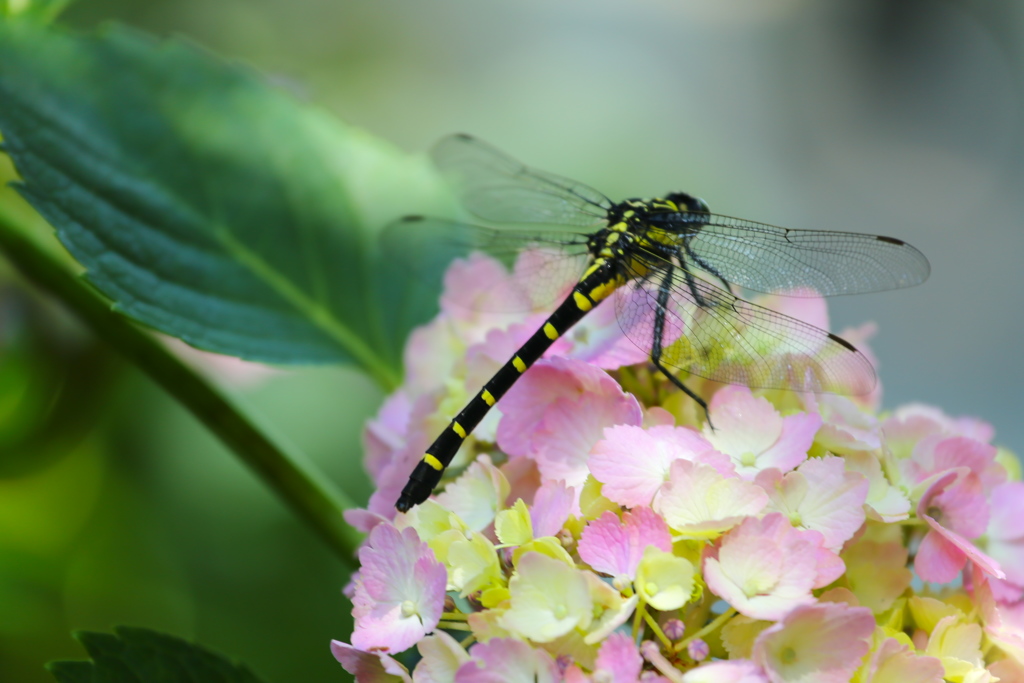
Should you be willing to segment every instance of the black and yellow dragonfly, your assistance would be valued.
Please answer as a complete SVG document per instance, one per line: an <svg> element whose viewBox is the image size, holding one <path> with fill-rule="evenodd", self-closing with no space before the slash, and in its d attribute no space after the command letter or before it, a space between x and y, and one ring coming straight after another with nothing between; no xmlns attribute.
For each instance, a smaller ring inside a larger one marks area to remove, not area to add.
<svg viewBox="0 0 1024 683"><path fill-rule="evenodd" d="M827 296L897 289L921 283L929 276L929 263L917 249L896 238L844 232L788 229L711 213L705 201L680 191L656 199L632 199L616 202L584 184L525 166L479 140L461 133L442 139L433 150L434 163L448 178L465 208L484 221L517 225L499 229L419 217L402 219L400 238L430 247L451 246L453 255L475 249L504 258L526 248L537 250L528 267L515 271L534 299L564 297L547 319L440 434L416 466L395 507L404 512L428 498L465 439L522 374L562 335L605 299L612 299L622 333L649 355L651 364L707 411L706 402L676 377L676 372L757 388L857 395L871 391L876 380L872 366L850 343L831 333L739 298L735 288L794 296Z"/></svg>

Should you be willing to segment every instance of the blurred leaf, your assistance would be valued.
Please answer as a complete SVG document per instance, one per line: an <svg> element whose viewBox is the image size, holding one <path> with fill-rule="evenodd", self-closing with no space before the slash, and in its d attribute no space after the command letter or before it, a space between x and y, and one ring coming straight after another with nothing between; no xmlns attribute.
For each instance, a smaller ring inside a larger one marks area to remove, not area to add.
<svg viewBox="0 0 1024 683"><path fill-rule="evenodd" d="M91 656L92 662L66 661L51 662L47 667L60 683L86 683L100 681L123 683L146 683L152 681L191 683L259 683L259 679L243 665L234 664L225 658L181 639L145 629L118 627L115 635L81 631L75 635Z"/></svg>
<svg viewBox="0 0 1024 683"><path fill-rule="evenodd" d="M19 477L46 466L53 460L69 453L84 436L95 429L103 410L109 389L119 373L109 348L93 339L78 335L56 308L35 305L37 300L20 288L0 284L0 414L0 482L7 477Z"/></svg>
<svg viewBox="0 0 1024 683"><path fill-rule="evenodd" d="M72 661L57 661L49 664L48 669L60 683L93 683L93 668L92 664L88 662Z"/></svg>
<svg viewBox="0 0 1024 683"><path fill-rule="evenodd" d="M53 21L73 0L0 0L0 16L23 17L44 22Z"/></svg>
<svg viewBox="0 0 1024 683"><path fill-rule="evenodd" d="M448 200L425 159L405 157L385 144L298 103L247 70L224 62L181 39L159 42L117 25L95 36L81 36L14 22L0 25L0 132L24 182L18 189L55 228L63 243L86 269L88 279L128 315L198 347L248 359L276 363L358 363L387 388L398 383L402 343L409 330L434 312L427 293L390 259L377 253L376 232L389 220L407 212L445 213Z"/></svg>

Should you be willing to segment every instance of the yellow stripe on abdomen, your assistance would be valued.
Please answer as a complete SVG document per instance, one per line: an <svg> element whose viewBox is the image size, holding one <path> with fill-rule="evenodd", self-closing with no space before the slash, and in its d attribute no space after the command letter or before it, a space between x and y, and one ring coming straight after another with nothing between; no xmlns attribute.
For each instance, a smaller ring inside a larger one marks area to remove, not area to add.
<svg viewBox="0 0 1024 683"><path fill-rule="evenodd" d="M577 307L580 311L587 312L593 308L593 304L590 299L580 292L574 292L573 297Z"/></svg>

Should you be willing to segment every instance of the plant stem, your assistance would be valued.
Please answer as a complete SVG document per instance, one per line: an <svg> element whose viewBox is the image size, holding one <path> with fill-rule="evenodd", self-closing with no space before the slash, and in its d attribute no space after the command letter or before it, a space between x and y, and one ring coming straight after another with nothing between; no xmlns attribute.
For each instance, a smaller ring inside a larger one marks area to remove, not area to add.
<svg viewBox="0 0 1024 683"><path fill-rule="evenodd" d="M679 642L675 647L675 652L681 652L691 641L706 636L722 626L737 613L735 608L731 607L699 631Z"/></svg>
<svg viewBox="0 0 1024 683"><path fill-rule="evenodd" d="M18 225L17 219L0 204L0 248L15 267L31 282L55 297L105 342L138 367L182 404L246 464L260 476L297 515L312 527L349 566L355 566L354 555L362 536L342 520L342 510L355 505L321 473L292 447L287 448L255 424L231 397L173 354L149 333L112 309L110 304L80 278L75 276L54 256L30 238L28 228Z"/></svg>
<svg viewBox="0 0 1024 683"><path fill-rule="evenodd" d="M461 631L471 631L472 627L467 624L469 623L461 622L449 622L442 620L438 622L437 628L448 630Z"/></svg>
<svg viewBox="0 0 1024 683"><path fill-rule="evenodd" d="M672 652L672 643L664 633L658 624L646 609L643 616L648 625L660 641L667 651Z"/></svg>

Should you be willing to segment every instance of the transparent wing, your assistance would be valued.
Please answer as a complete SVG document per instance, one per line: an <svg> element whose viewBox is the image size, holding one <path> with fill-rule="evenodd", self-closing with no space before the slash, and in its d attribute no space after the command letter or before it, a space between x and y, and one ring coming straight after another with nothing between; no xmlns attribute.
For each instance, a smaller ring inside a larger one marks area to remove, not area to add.
<svg viewBox="0 0 1024 683"><path fill-rule="evenodd" d="M711 214L701 218L705 225L699 225L690 218L680 221L685 227L677 233L684 254L700 268L719 275L728 282L756 291L768 293L774 292L811 295L820 294L825 296L871 292L903 288L921 283L929 276L930 266L923 254L913 247L897 239L866 234L813 230L796 230ZM672 232L671 221L662 218L664 231Z"/></svg>
<svg viewBox="0 0 1024 683"><path fill-rule="evenodd" d="M589 263L585 235L565 232L496 229L450 220L410 216L391 223L382 231L381 248L384 258L395 259L419 281L434 292L443 286L445 303L473 311L500 313L515 313L542 310L568 295Z"/></svg>
<svg viewBox="0 0 1024 683"><path fill-rule="evenodd" d="M875 385L875 374L870 362L845 341L825 331L790 317L753 304L697 277L688 278L680 268L664 268L624 286L615 295L618 320L626 336L643 349L650 350L654 346L657 314L664 310L664 327L661 333L662 361L665 365L716 381L765 388L857 395L869 392Z"/></svg>
<svg viewBox="0 0 1024 683"><path fill-rule="evenodd" d="M529 168L480 140L464 134L457 134L442 138L431 151L434 162L452 185L465 208L486 221L524 223L545 223L583 227L593 227L603 223L612 202L601 193L583 184L551 174Z"/></svg>

